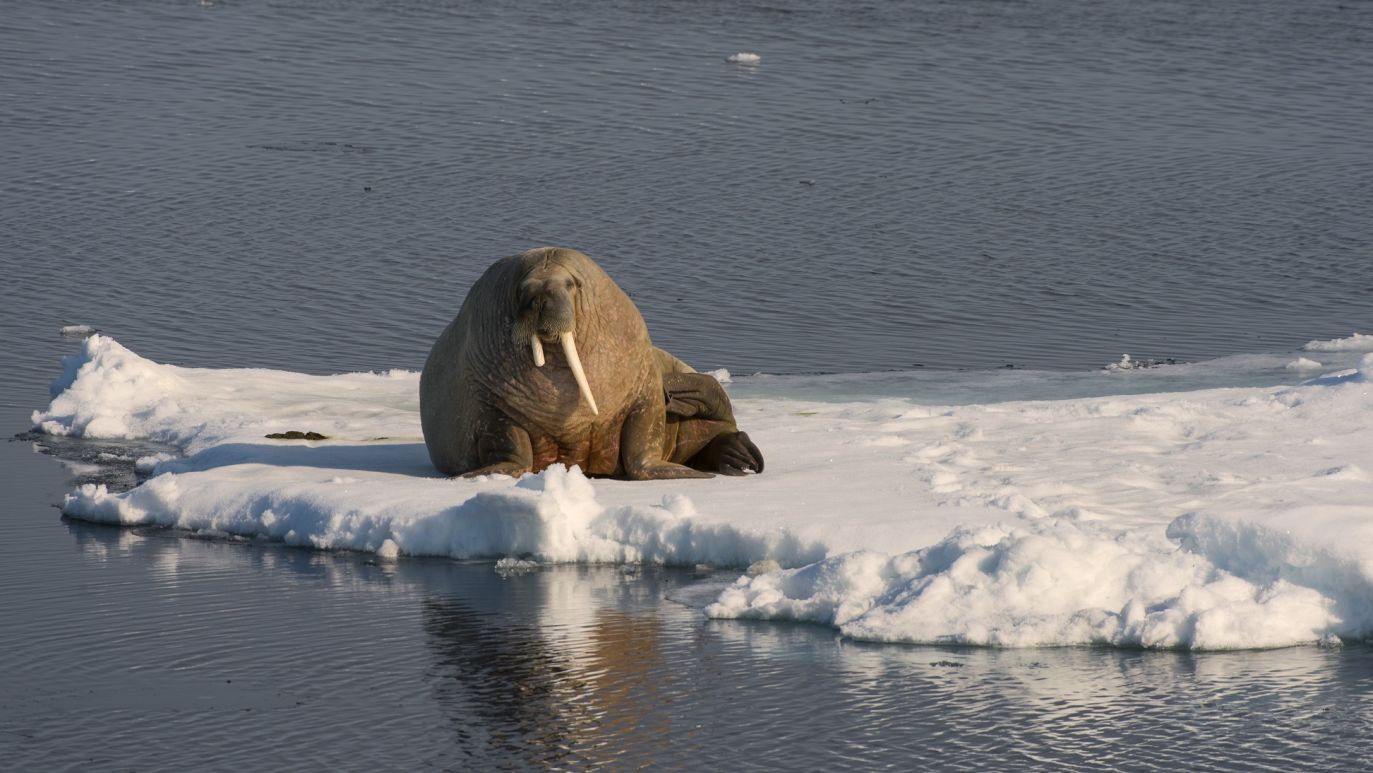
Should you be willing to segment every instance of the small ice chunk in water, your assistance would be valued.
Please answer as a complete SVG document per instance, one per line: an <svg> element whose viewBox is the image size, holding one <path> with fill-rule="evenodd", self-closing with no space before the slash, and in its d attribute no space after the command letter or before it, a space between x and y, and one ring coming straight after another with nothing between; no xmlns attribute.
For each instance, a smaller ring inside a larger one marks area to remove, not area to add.
<svg viewBox="0 0 1373 773"><path fill-rule="evenodd" d="M1109 371L1130 370L1140 367L1138 363L1134 362L1129 354L1125 352L1120 361L1108 364L1102 369Z"/></svg>
<svg viewBox="0 0 1373 773"><path fill-rule="evenodd" d="M98 332L94 327L82 324L83 325L68 325L60 328L60 334L65 337L76 338L86 338Z"/></svg>
<svg viewBox="0 0 1373 773"><path fill-rule="evenodd" d="M763 559L752 563L747 569L745 574L749 577L756 577L760 575L780 571L782 568L780 563L773 559Z"/></svg>
<svg viewBox="0 0 1373 773"><path fill-rule="evenodd" d="M530 560L508 556L498 560L494 568L496 573L503 577L522 575L536 570L540 567L538 563Z"/></svg>
<svg viewBox="0 0 1373 773"><path fill-rule="evenodd" d="M1313 370L1323 367L1321 363L1305 357L1299 357L1299 358L1287 364L1284 368L1292 370Z"/></svg>
<svg viewBox="0 0 1373 773"><path fill-rule="evenodd" d="M399 548L396 542L388 538L381 545L377 550L376 554L380 559L388 561L395 561L399 556Z"/></svg>
<svg viewBox="0 0 1373 773"><path fill-rule="evenodd" d="M135 470L140 473L146 474L150 474L154 472L158 464L177 458L175 455L164 452L160 452L149 455L138 457L135 461Z"/></svg>
<svg viewBox="0 0 1373 773"><path fill-rule="evenodd" d="M1172 365L1177 364L1176 360L1169 358L1161 360L1153 359L1135 360L1126 352L1119 361L1105 365L1102 369L1109 372L1159 367L1163 365Z"/></svg>
<svg viewBox="0 0 1373 773"><path fill-rule="evenodd" d="M750 52L738 52L727 57L726 61L730 63L749 66L755 66L761 63L761 57L759 54Z"/></svg>

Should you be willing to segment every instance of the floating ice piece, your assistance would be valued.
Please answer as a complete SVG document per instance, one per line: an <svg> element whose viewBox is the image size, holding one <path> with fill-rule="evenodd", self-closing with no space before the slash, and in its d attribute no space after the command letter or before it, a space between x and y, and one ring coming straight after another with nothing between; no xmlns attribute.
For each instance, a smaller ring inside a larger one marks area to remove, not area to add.
<svg viewBox="0 0 1373 773"><path fill-rule="evenodd" d="M727 57L726 61L730 63L749 66L755 66L761 63L761 57L759 54L750 52L738 52Z"/></svg>
<svg viewBox="0 0 1373 773"><path fill-rule="evenodd" d="M1299 358L1287 364L1285 368L1291 370L1314 370L1323 367L1321 363L1304 357Z"/></svg>
<svg viewBox="0 0 1373 773"><path fill-rule="evenodd" d="M1103 368L1108 371L1125 370L1135 369L1137 365L1128 353L1124 353L1118 362L1108 364Z"/></svg>
<svg viewBox="0 0 1373 773"><path fill-rule="evenodd" d="M76 338L86 338L98 332L96 328L88 325L68 325L60 328L60 334L65 337Z"/></svg>
<svg viewBox="0 0 1373 773"><path fill-rule="evenodd" d="M1124 353L1120 361L1106 365L1103 369L1109 372L1153 368L1165 365L1174 365L1178 364L1174 358L1167 358L1162 360L1154 359L1137 360L1132 358L1130 354Z"/></svg>
<svg viewBox="0 0 1373 773"><path fill-rule="evenodd" d="M154 454L138 457L135 461L135 468L137 472L145 474L151 474L155 472L158 465L166 462L175 460L177 457L172 454L164 452L159 452Z"/></svg>
<svg viewBox="0 0 1373 773"><path fill-rule="evenodd" d="M751 577L756 577L766 573L782 571L781 565L773 559L764 559L751 564L746 571L746 576Z"/></svg>
<svg viewBox="0 0 1373 773"><path fill-rule="evenodd" d="M516 576L526 574L537 570L540 566L538 562L512 557L506 557L497 561L494 568L495 572L503 577Z"/></svg>

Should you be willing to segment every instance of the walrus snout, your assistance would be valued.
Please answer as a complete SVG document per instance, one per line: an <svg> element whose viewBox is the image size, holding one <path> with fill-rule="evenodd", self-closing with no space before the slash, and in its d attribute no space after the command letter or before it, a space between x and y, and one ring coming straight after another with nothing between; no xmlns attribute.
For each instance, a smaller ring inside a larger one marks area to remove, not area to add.
<svg viewBox="0 0 1373 773"><path fill-rule="evenodd" d="M522 328L522 333L530 335L537 334L547 342L556 341L562 334L575 331L575 306L572 293L575 286L572 280L547 279L543 280L528 280L521 285L519 301L520 318L518 327Z"/></svg>
<svg viewBox="0 0 1373 773"><path fill-rule="evenodd" d="M556 343L560 346L582 397L593 415L598 415L598 409L578 353L574 335L576 324L574 295L579 283L567 274L555 274L554 276L530 277L519 286L519 309L514 331L518 346L529 346L534 365L541 368L546 364L543 342Z"/></svg>

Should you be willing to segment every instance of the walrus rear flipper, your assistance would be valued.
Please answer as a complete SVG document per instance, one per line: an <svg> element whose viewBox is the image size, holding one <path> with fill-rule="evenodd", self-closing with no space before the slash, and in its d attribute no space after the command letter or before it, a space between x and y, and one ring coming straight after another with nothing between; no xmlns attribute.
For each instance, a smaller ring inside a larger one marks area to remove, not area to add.
<svg viewBox="0 0 1373 773"><path fill-rule="evenodd" d="M687 465L695 469L718 472L727 475L737 476L763 472L764 460L761 452L744 431L719 434L703 449L688 460Z"/></svg>
<svg viewBox="0 0 1373 773"><path fill-rule="evenodd" d="M664 421L665 407L656 394L638 403L626 418L622 429L621 454L623 475L632 480L650 480L700 478L710 478L714 475L664 458L663 447L666 430Z"/></svg>
<svg viewBox="0 0 1373 773"><path fill-rule="evenodd" d="M662 374L669 425L676 435L669 459L681 462L694 469L736 476L763 472L764 460L760 451L744 432L738 430L728 395L718 380L710 375L693 372L669 372Z"/></svg>
<svg viewBox="0 0 1373 773"><path fill-rule="evenodd" d="M728 396L720 382L713 375L694 373L666 373L662 375L667 413L680 417L722 421L734 423L731 405Z"/></svg>

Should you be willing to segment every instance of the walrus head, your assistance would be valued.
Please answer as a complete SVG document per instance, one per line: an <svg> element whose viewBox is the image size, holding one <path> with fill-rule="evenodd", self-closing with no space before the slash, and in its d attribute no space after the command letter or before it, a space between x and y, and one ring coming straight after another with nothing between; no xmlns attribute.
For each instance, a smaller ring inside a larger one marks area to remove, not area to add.
<svg viewBox="0 0 1373 773"><path fill-rule="evenodd" d="M578 354L575 339L578 302L582 285L581 280L565 266L551 260L545 260L524 275L517 288L517 309L513 333L518 348L529 347L535 365L542 368L545 363L543 343L560 345L582 397L594 415L599 413Z"/></svg>

